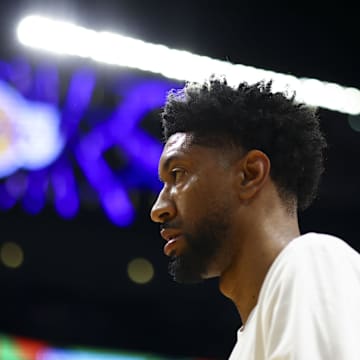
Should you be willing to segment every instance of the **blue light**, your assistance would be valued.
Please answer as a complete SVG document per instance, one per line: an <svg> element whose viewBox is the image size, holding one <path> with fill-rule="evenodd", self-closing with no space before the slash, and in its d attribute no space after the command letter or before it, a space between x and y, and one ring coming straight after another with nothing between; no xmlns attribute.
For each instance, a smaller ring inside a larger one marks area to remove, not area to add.
<svg viewBox="0 0 360 360"><path fill-rule="evenodd" d="M48 65L44 65L44 66L36 69L36 72L34 85L35 89L34 93L36 93L37 101L41 101L51 103L57 106L59 99L59 94L58 90L59 86L59 81L58 72L55 66Z"/></svg>
<svg viewBox="0 0 360 360"><path fill-rule="evenodd" d="M54 168L51 175L51 180L54 190L54 195L55 207L58 212L62 217L66 218L70 218L74 217L77 213L79 208L79 198L78 200L76 185L74 176L73 171L69 166L58 163Z"/></svg>
<svg viewBox="0 0 360 360"><path fill-rule="evenodd" d="M22 199L22 204L24 209L29 213L34 215L39 213L43 208L45 206L46 194L48 186L48 180L46 171L41 170L37 171L29 172L28 179L28 186L24 196Z"/></svg>
<svg viewBox="0 0 360 360"><path fill-rule="evenodd" d="M53 163L63 149L64 142L59 130L59 114L57 109L47 104L27 101L17 92L7 84L0 81L0 177L4 177L14 173L17 169L22 168L33 170L41 169Z"/></svg>
<svg viewBox="0 0 360 360"><path fill-rule="evenodd" d="M10 195L6 189L3 184L0 184L0 209L3 210L8 210L12 208L16 203L16 198Z"/></svg>
<svg viewBox="0 0 360 360"><path fill-rule="evenodd" d="M38 360L138 360L157 359L153 356L145 356L134 354L115 354L94 352L82 350L69 350L51 349L47 349L49 350L42 351L38 357Z"/></svg>
<svg viewBox="0 0 360 360"><path fill-rule="evenodd" d="M153 138L137 127L146 113L163 105L166 93L169 88L169 83L162 81L153 81L135 86L128 92L126 97L109 118L96 127L87 135L83 137L76 152L78 161L89 181L100 195L100 199L110 219L116 224L122 226L128 225L133 221L134 211L121 179L116 177L101 156L108 148L114 145L125 151L133 165L133 170L141 169L143 177L152 188L158 191L157 164L161 153L162 147L159 141ZM132 175L138 177L138 172Z"/></svg>
<svg viewBox="0 0 360 360"><path fill-rule="evenodd" d="M5 180L5 187L8 193L11 196L15 199L17 199L23 196L27 188L28 184L27 174L24 172L17 172Z"/></svg>
<svg viewBox="0 0 360 360"><path fill-rule="evenodd" d="M73 167L76 162L88 182L96 191L102 208L112 222L119 226L129 226L134 220L136 214L128 193L130 190L143 189L158 191L160 186L157 176L157 165L162 149L160 141L141 129L140 122L148 113L163 106L167 91L178 85L167 80L143 80L137 77L126 81L126 86L118 79L119 86L114 90L121 100L109 114L104 111L95 114L91 102L96 84L96 76L94 70L87 68L78 69L72 74L65 100L60 108L60 87L58 69L53 65L38 66L33 72L27 62L20 59L11 64L0 62L0 91L0 141L0 178L8 176L5 186L0 183L0 208L4 210L12 208L18 200L27 212L37 214L43 209L48 198L48 188L52 188L54 206L59 215L65 218L73 218L80 209L79 188ZM119 170L112 169L106 161L104 156L107 150L117 148L128 160L127 166ZM21 168L28 170L25 183L19 182L19 172ZM87 133L82 133L79 129L82 121L86 121ZM22 141L14 142L15 135ZM3 81L11 83L13 88ZM92 123L89 119L96 119Z"/></svg>
<svg viewBox="0 0 360 360"><path fill-rule="evenodd" d="M84 115L89 106L96 81L95 74L90 69L78 69L73 75L70 82L65 105L62 112L63 113L62 124L62 132L70 142L77 138L79 136L78 131L78 127L81 119Z"/></svg>

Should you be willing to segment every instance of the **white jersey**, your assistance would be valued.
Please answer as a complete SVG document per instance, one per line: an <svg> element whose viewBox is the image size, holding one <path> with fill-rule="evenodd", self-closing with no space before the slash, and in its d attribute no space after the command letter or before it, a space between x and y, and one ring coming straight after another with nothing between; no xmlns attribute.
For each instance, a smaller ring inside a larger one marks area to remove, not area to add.
<svg viewBox="0 0 360 360"><path fill-rule="evenodd" d="M333 236L313 233L308 233L293 240L281 251L271 266L262 285L257 304L250 314L244 327L238 331L238 340L228 360L360 360L360 255L343 241Z"/></svg>

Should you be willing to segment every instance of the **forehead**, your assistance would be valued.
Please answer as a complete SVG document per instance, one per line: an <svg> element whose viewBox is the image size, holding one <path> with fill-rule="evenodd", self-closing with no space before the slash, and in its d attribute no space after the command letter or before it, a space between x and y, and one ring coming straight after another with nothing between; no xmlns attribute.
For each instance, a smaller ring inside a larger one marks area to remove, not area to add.
<svg viewBox="0 0 360 360"><path fill-rule="evenodd" d="M166 170L173 160L180 160L185 161L188 165L195 164L205 166L205 164L218 166L219 165L225 166L228 162L228 157L220 149L199 145L194 142L193 133L177 133L168 138L165 145L159 162L159 174L162 170Z"/></svg>
<svg viewBox="0 0 360 360"><path fill-rule="evenodd" d="M159 173L162 169L167 168L172 160L185 157L186 155L190 155L192 146L191 145L191 135L187 133L176 133L169 138L166 143L162 152L159 163Z"/></svg>
<svg viewBox="0 0 360 360"><path fill-rule="evenodd" d="M176 133L169 138L164 147L163 151L162 156L165 156L170 154L179 152L184 153L191 151L192 135L188 133Z"/></svg>

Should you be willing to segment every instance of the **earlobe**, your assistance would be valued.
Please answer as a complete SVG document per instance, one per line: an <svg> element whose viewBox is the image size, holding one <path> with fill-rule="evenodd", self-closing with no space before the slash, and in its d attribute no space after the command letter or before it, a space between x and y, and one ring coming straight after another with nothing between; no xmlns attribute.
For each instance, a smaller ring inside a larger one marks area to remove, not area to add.
<svg viewBox="0 0 360 360"><path fill-rule="evenodd" d="M254 197L263 187L269 177L270 169L270 160L266 154L259 150L251 150L241 159L237 165L237 184L236 184L239 197L243 200L248 200Z"/></svg>

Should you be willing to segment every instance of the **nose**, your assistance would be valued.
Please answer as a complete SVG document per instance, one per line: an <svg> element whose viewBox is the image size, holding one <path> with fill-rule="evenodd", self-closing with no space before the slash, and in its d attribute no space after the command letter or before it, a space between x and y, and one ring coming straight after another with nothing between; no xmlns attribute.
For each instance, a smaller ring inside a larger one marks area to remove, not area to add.
<svg viewBox="0 0 360 360"><path fill-rule="evenodd" d="M176 215L176 210L175 205L168 195L166 191L165 193L165 189L164 187L160 193L159 193L158 197L151 210L150 216L153 222L162 223L171 219Z"/></svg>

